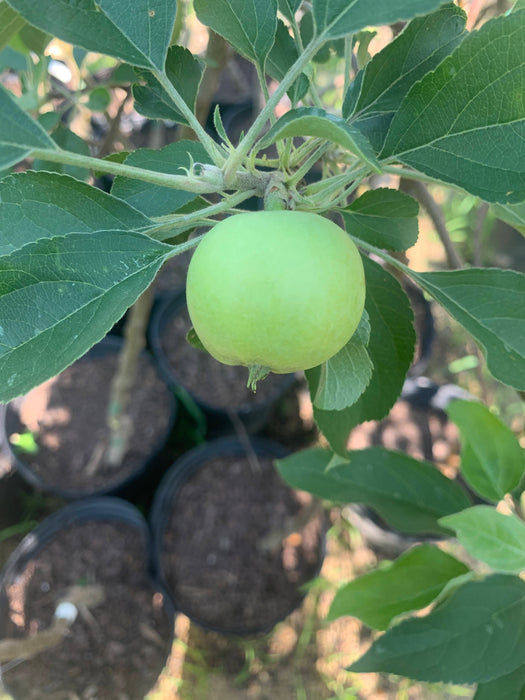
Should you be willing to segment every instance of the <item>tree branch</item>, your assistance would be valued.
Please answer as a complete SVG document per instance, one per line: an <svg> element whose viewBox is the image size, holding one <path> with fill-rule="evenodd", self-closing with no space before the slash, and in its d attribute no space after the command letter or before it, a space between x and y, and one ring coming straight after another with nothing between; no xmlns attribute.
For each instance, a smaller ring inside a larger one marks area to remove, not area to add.
<svg viewBox="0 0 525 700"><path fill-rule="evenodd" d="M427 188L423 183L416 180L409 180L402 177L400 181L399 189L402 191L415 197L419 203L423 206L432 222L445 250L449 267L453 269L461 269L463 266L463 262L453 244L441 209Z"/></svg>

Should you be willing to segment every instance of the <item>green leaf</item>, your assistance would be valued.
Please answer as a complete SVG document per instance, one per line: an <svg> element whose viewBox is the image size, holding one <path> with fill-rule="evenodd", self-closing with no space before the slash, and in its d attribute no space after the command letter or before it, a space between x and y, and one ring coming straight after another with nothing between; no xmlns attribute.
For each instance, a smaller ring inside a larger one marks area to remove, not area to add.
<svg viewBox="0 0 525 700"><path fill-rule="evenodd" d="M293 21L295 14L301 5L303 0L278 0L278 6L280 11L289 21Z"/></svg>
<svg viewBox="0 0 525 700"><path fill-rule="evenodd" d="M66 127L59 125L51 135L54 142L61 148L65 150L85 156L91 155L88 143ZM35 159L33 163L34 170L44 170L48 172L53 172L66 174L81 180L86 180L89 175L89 170L78 166L64 164L52 162L41 159Z"/></svg>
<svg viewBox="0 0 525 700"><path fill-rule="evenodd" d="M208 352L202 343L196 332L192 326L186 335L186 341L194 348L207 353Z"/></svg>
<svg viewBox="0 0 525 700"><path fill-rule="evenodd" d="M432 14L412 20L398 36L380 52L376 54L350 85L345 97L343 107L343 116L366 135L377 152L381 151L393 116L411 87L427 73L435 68L461 41L465 34L465 14L458 6L448 4Z"/></svg>
<svg viewBox="0 0 525 700"><path fill-rule="evenodd" d="M479 505L440 519L441 524L455 531L460 542L471 555L484 562L497 571L508 573L518 573L525 570L525 523L513 515L504 515L491 506Z"/></svg>
<svg viewBox="0 0 525 700"><path fill-rule="evenodd" d="M406 375L413 358L415 341L412 309L406 294L397 280L379 265L367 257L363 257L366 286L365 308L370 318L371 333L367 351L374 368L371 379L366 389L354 405L341 411L323 411L314 407L314 416L317 424L334 450L340 454L344 454L349 433L357 425L368 420L379 420L388 414L401 392Z"/></svg>
<svg viewBox="0 0 525 700"><path fill-rule="evenodd" d="M519 390L525 390L525 275L514 271L487 268L481 269L472 268L447 272L416 273L409 270L410 276L450 313L474 338L481 348L487 361L488 368L496 379Z"/></svg>
<svg viewBox="0 0 525 700"><path fill-rule="evenodd" d="M112 189L112 194L124 200L148 216L160 216L172 213L185 204L195 199L197 195L193 193L120 177L116 177ZM185 170L191 167L192 162L205 163L210 163L210 159L204 148L199 142L189 141L179 141L171 144L159 150L149 149L140 149L130 154L125 160L125 164L167 174L185 174Z"/></svg>
<svg viewBox="0 0 525 700"><path fill-rule="evenodd" d="M14 49L10 46L9 46L0 52L0 72L8 68L12 69L18 73L22 73L26 71L28 67L29 56L26 55Z"/></svg>
<svg viewBox="0 0 525 700"><path fill-rule="evenodd" d="M8 44L12 36L18 32L26 24L24 19L5 2L5 0L0 0L0 51L2 51Z"/></svg>
<svg viewBox="0 0 525 700"><path fill-rule="evenodd" d="M65 41L90 50L119 58L135 66L163 70L167 49L169 45L176 12L176 0L41 0L37 3L32 0L9 0L9 4L33 25Z"/></svg>
<svg viewBox="0 0 525 700"><path fill-rule="evenodd" d="M370 335L370 325L367 312L365 310L358 328L350 340L337 354L321 365L306 372L314 405L318 408L330 411L338 411L353 405L366 388L371 378L373 366L366 349Z"/></svg>
<svg viewBox="0 0 525 700"><path fill-rule="evenodd" d="M204 68L202 62L198 59L188 50L180 46L174 45L169 49L166 64L166 74L169 80L181 96L192 112L194 112L196 99ZM134 85L132 89L136 109L140 114L153 119L164 119L187 125L187 119L181 114L155 77L149 72L138 72L144 80L146 85Z"/></svg>
<svg viewBox="0 0 525 700"><path fill-rule="evenodd" d="M459 511L471 505L466 493L454 482L444 476L430 463L416 460L402 453L375 447L363 450L347 452L348 462L327 468L332 458L332 452L321 448L314 448L297 453L276 462L276 468L286 482L294 488L309 492L321 498L340 503L363 503L373 508L392 527L406 533L444 533L443 529L437 522L444 515Z"/></svg>
<svg viewBox="0 0 525 700"><path fill-rule="evenodd" d="M153 241L142 233L123 231L99 231L88 234L73 233L37 241L0 258L0 374L2 381L0 388L0 401L9 401L58 373L78 358L103 337L151 282L172 247Z"/></svg>
<svg viewBox="0 0 525 700"><path fill-rule="evenodd" d="M428 682L440 681L458 683L471 683L488 681L513 671L525 662L525 583L515 576L495 575L480 581L466 583L458 589L446 601L427 616L402 622L375 641L369 651L348 669L352 672L382 672L393 673Z"/></svg>
<svg viewBox="0 0 525 700"><path fill-rule="evenodd" d="M368 26L379 26L394 23L401 20L408 20L415 16L425 14L435 9L445 1L443 0L376 0L372 3L368 0L313 0L313 11L318 35L328 38L338 38L356 32Z"/></svg>
<svg viewBox="0 0 525 700"><path fill-rule="evenodd" d="M485 683L479 685L473 700L525 700L525 662L512 672L506 675Z"/></svg>
<svg viewBox="0 0 525 700"><path fill-rule="evenodd" d="M303 46L309 45L315 34L315 28L313 15L309 10L302 15L299 25L300 34ZM313 57L312 60L316 63L326 63L330 58L330 47L331 41L326 41Z"/></svg>
<svg viewBox="0 0 525 700"><path fill-rule="evenodd" d="M327 620L331 621L343 615L349 615L359 618L369 627L380 630L386 629L392 620L399 615L426 607L437 597L449 581L468 572L468 567L435 546L422 545L409 550L386 568L377 569L348 583L338 590L328 613Z"/></svg>
<svg viewBox="0 0 525 700"><path fill-rule="evenodd" d="M418 234L418 219L419 205L413 198L406 194L397 190L386 188L367 191L341 212L344 220L346 229L353 235L366 241L374 246L399 251L408 249L417 242Z"/></svg>
<svg viewBox="0 0 525 700"><path fill-rule="evenodd" d="M225 38L240 54L264 68L266 59L273 44L277 26L277 0L212 0L194 0L194 6L198 19L204 24Z"/></svg>
<svg viewBox="0 0 525 700"><path fill-rule="evenodd" d="M153 226L153 222L128 204L94 187L67 176L48 173L27 171L9 176L0 181L0 255L6 255L28 243L35 242L39 239L74 232L89 232L108 229L137 230Z"/></svg>
<svg viewBox="0 0 525 700"><path fill-rule="evenodd" d="M523 142L525 138L525 106L522 98L525 88L525 14L518 12L488 22L465 38L458 48L435 69L413 87L402 103L392 122L381 157L394 158L431 176L457 185L490 202L519 202L525 200L525 160L523 156Z"/></svg>
<svg viewBox="0 0 525 700"><path fill-rule="evenodd" d="M372 40L377 34L377 30L361 30L352 37L353 49L357 45L356 57L358 66L360 71L372 58L369 52L369 47ZM347 116L344 112L343 116ZM356 81L354 80L352 84Z"/></svg>
<svg viewBox="0 0 525 700"><path fill-rule="evenodd" d="M48 45L53 37L49 33L40 31L39 29L28 24L27 24L19 31L19 36L24 45L31 51L39 56L43 55Z"/></svg>
<svg viewBox="0 0 525 700"><path fill-rule="evenodd" d="M519 484L525 468L525 454L513 432L481 403L475 401L453 400L446 409L449 416L460 430L462 446L461 457L461 469L470 486L478 493L489 500L498 501Z"/></svg>
<svg viewBox="0 0 525 700"><path fill-rule="evenodd" d="M514 204L496 204L492 205L492 210L497 217L508 223L519 231L525 236L525 201L524 203Z"/></svg>
<svg viewBox="0 0 525 700"><path fill-rule="evenodd" d="M336 143L357 156L366 163L376 172L380 172L380 167L369 143L359 130L347 124L344 120L317 107L302 107L287 111L270 129L259 143L259 148L265 148L277 141L285 138L299 136L311 136L323 138Z"/></svg>
<svg viewBox="0 0 525 700"><path fill-rule="evenodd" d="M108 107L111 102L111 93L106 87L100 86L90 91L88 101L86 105L89 110L96 112L104 112Z"/></svg>
<svg viewBox="0 0 525 700"><path fill-rule="evenodd" d="M266 70L269 75L280 82L298 57L298 52L294 40L290 35L287 26L280 20L278 20L274 44L268 56L266 64ZM293 103L295 103L304 97L309 88L309 81L304 72L287 92Z"/></svg>
<svg viewBox="0 0 525 700"><path fill-rule="evenodd" d="M0 85L0 113L2 117L2 127L0 131L0 171L22 160L35 149L45 148L57 149L56 144L40 125L22 110L17 105L12 94Z"/></svg>

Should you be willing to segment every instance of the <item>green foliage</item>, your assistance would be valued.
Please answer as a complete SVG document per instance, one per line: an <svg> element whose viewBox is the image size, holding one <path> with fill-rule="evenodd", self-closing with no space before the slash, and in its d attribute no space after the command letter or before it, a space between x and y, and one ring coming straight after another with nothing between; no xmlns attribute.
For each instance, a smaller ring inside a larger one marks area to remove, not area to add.
<svg viewBox="0 0 525 700"><path fill-rule="evenodd" d="M504 676L499 677L486 683L479 684L473 700L495 700L496 697L499 700L524 700L525 694L525 663L512 672Z"/></svg>
<svg viewBox="0 0 525 700"><path fill-rule="evenodd" d="M165 69L168 80L179 93L189 108L194 112L196 99L204 68L202 62L191 54L188 50L180 46L175 45L170 47L167 57ZM145 72L137 72L144 79L145 85L133 85L133 95L136 109L140 114L153 119L167 119L187 126L188 121L177 108L165 90L151 73Z"/></svg>
<svg viewBox="0 0 525 700"><path fill-rule="evenodd" d="M4 379L0 388L0 401L8 401L57 374L81 356L104 336L150 283L171 250L170 246L155 242L144 234L126 231L97 231L89 234L71 233L39 240L0 258L0 317L2 321L0 353L0 374ZM43 306L41 289L44 285L47 305Z"/></svg>
<svg viewBox="0 0 525 700"><path fill-rule="evenodd" d="M346 453L347 461L340 461L331 467L332 453L328 450L314 448L297 453L276 463L277 469L286 482L293 487L309 492L321 498L340 503L363 503L375 509L389 525L403 532L431 533L440 534L446 531L437 522L443 515L457 512L469 506L471 502L460 486L445 477L430 463L416 460L404 454L377 447Z"/></svg>
<svg viewBox="0 0 525 700"><path fill-rule="evenodd" d="M141 213L126 203L87 184L68 176L29 171L10 176L0 181L0 255L6 255L28 243L35 242L39 239L74 232L89 232L114 229L127 230L139 230L151 227L153 223Z"/></svg>
<svg viewBox="0 0 525 700"><path fill-rule="evenodd" d="M194 5L197 16L201 22L228 40L238 52L264 69L266 59L272 47L277 27L277 0L215 0L211 2L207 0L195 0Z"/></svg>
<svg viewBox="0 0 525 700"><path fill-rule="evenodd" d="M59 124L51 135L54 142L61 148L70 152L86 156L90 156L90 151L88 143L78 136L71 130ZM87 169L73 165L50 162L43 159L36 159L32 162L34 170L42 170L69 175L80 180L86 180L89 174Z"/></svg>
<svg viewBox="0 0 525 700"><path fill-rule="evenodd" d="M377 0L373 4L366 0L355 0L349 4L348 0L313 0L313 11L318 34L328 38L337 38L353 33L370 25L375 26L390 24L432 11L442 4L444 0Z"/></svg>
<svg viewBox="0 0 525 700"><path fill-rule="evenodd" d="M426 607L433 601L451 580L468 572L468 568L450 555L431 545L421 545L410 550L388 565L357 578L339 589L332 603L326 620L333 620L345 615L351 615L357 617L370 627L380 630L385 630L396 616Z"/></svg>
<svg viewBox="0 0 525 700"><path fill-rule="evenodd" d="M380 172L380 168L375 155L369 143L359 130L345 123L343 119L333 115L320 108L312 107L303 107L289 111L274 124L259 144L259 148L265 148L279 140L290 137L301 136L313 136L326 139L336 143L357 156L375 172Z"/></svg>
<svg viewBox="0 0 525 700"><path fill-rule="evenodd" d="M463 564L433 545L417 546L393 562L340 588L328 616L355 615L372 627L386 631L350 670L396 673L420 680L479 684L475 700L525 700L525 582L516 575L525 569L525 526L518 515L503 515L490 505L474 506L462 487L429 464L381 447L347 453L348 433L361 422L384 418L398 399L413 358L415 339L410 302L391 269L408 276L467 330L481 348L494 378L525 392L525 274L501 268L416 272L385 251L403 252L418 242L418 204L409 196L366 179L381 172L456 186L492 204L492 213L525 233L525 68L525 4L519 0L511 11L467 33L464 12L454 3L437 0L285 0L194 0L197 17L255 65L266 103L235 149L216 109L214 122L222 144L215 143L194 115L205 63L176 42L175 0L0 0L0 67L20 71L17 96L0 86L0 327L0 400L6 401L61 371L101 339L150 283L165 260L195 244L191 239L177 247L157 242L231 214L254 194L267 204L277 191L279 206L337 217L362 251L367 286L365 311L354 335L341 351L307 373L315 419L331 449L314 448L278 461L279 472L289 484L332 502L365 504L401 533L449 536L453 530L468 554L497 572L479 581ZM447 411L461 431L461 475L473 491L490 502L519 497L524 483L524 452L511 430L479 402L454 401ZM191 128L199 140L94 159L88 144L70 129L76 109L107 112L116 84L131 92L136 110L150 119L169 120ZM52 36L71 43L80 81L57 98L44 51ZM370 59L371 27L408 20L405 28L384 48ZM111 196L81 181L94 173L116 175ZM29 157L36 172L6 173ZM287 93L293 108L277 119L276 108ZM305 180L321 160L321 178L312 185ZM398 619L433 603L426 617ZM88 50L114 57L86 60ZM334 67L345 72L334 81ZM278 82L270 91L267 76ZM102 83L96 71L107 69ZM198 348L195 331L188 338Z"/></svg>
<svg viewBox="0 0 525 700"><path fill-rule="evenodd" d="M151 69L163 69L175 18L176 0L101 0L97 3L93 0L82 0L82 2L63 2L59 0L43 0L37 4L30 0L10 0L10 5L34 26L66 41L89 50L117 57L133 65Z"/></svg>
<svg viewBox="0 0 525 700"><path fill-rule="evenodd" d="M289 21L293 20L295 14L301 5L303 0L278 0L278 7L281 12Z"/></svg>
<svg viewBox="0 0 525 700"><path fill-rule="evenodd" d="M25 20L15 11L9 6L5 0L0 0L0 51L2 51L8 44L12 36L16 34L25 24Z"/></svg>
<svg viewBox="0 0 525 700"><path fill-rule="evenodd" d="M372 374L373 366L366 349L370 338L370 326L368 316L365 310L356 331L348 343L334 356L320 366L306 371L314 406L320 409L330 411L338 411L353 405L366 388Z"/></svg>
<svg viewBox="0 0 525 700"><path fill-rule="evenodd" d="M379 420L385 416L392 407L400 394L414 352L415 334L412 322L412 312L408 298L397 280L379 265L368 258L363 257L366 283L366 293L365 308L369 317L371 331L367 351L373 366L373 372L369 383L357 402L347 409L335 411L327 411L314 407L314 414L316 422L334 450L340 454L344 454L348 436L352 428L366 420Z"/></svg>
<svg viewBox="0 0 525 700"><path fill-rule="evenodd" d="M496 216L519 230L525 236L525 203L520 203L518 204L498 204L491 206Z"/></svg>
<svg viewBox="0 0 525 700"><path fill-rule="evenodd" d="M525 130L525 115L523 105L523 94L525 90L525 66L523 53L525 49L525 15L519 12L485 23L478 32L469 34L450 56L411 88L392 121L381 158L394 158L440 180L458 185L490 202L519 202L525 198L525 163L522 157L522 147Z"/></svg>
<svg viewBox="0 0 525 700"><path fill-rule="evenodd" d="M471 334L480 346L486 358L488 367L495 378L504 383L521 390L525 390L525 335L523 331L525 320L525 275L514 271L495 269L478 269L474 268L447 272L416 273L410 270L409 275L427 292L435 299Z"/></svg>
<svg viewBox="0 0 525 700"><path fill-rule="evenodd" d="M38 445L32 432L26 432L21 434L15 433L10 436L10 442L18 452L34 455L38 453L39 449Z"/></svg>
<svg viewBox="0 0 525 700"><path fill-rule="evenodd" d="M294 63L298 59L299 55L296 45L285 24L279 19L277 25L275 40L266 62L266 70L271 77L277 80L281 81ZM299 76L296 82L288 91L288 95L294 104L305 96L309 88L310 84L307 77L304 73Z"/></svg>
<svg viewBox="0 0 525 700"><path fill-rule="evenodd" d="M462 446L461 453L461 468L463 475L474 490L488 500L497 501L518 486L525 470L525 454L511 430L505 425L481 403L459 400L455 400L448 406L447 411L450 417L460 429Z"/></svg>
<svg viewBox="0 0 525 700"><path fill-rule="evenodd" d="M112 189L112 194L125 201L148 216L161 216L175 211L184 205L194 200L198 196L194 193L121 177L116 177ZM158 150L152 149L138 149L125 158L124 164L169 174L182 174L194 163L209 163L209 157L200 143L187 141L178 141Z"/></svg>
<svg viewBox="0 0 525 700"><path fill-rule="evenodd" d="M462 10L455 5L448 4L431 14L413 19L398 36L380 52L375 55L350 85L344 98L343 116L362 131L370 141L378 153L381 151L391 122L406 95L415 83L438 65L461 41L465 35L465 16Z"/></svg>
<svg viewBox="0 0 525 700"><path fill-rule="evenodd" d="M374 190L369 190L347 207L341 211L347 229L355 237L364 239L371 244L389 250L405 250L411 247L417 242L418 234L418 219L419 205L412 197L397 190L381 188Z"/></svg>
<svg viewBox="0 0 525 700"><path fill-rule="evenodd" d="M95 112L104 112L108 107L111 101L111 92L106 88L101 86L90 91L87 104L87 108Z"/></svg>
<svg viewBox="0 0 525 700"><path fill-rule="evenodd" d="M366 654L348 668L353 672L382 672L393 673L424 681L441 681L459 683L486 682L512 672L525 662L525 583L515 576L495 575L480 581L466 583L455 591L447 600L426 616L402 622L377 639Z"/></svg>
<svg viewBox="0 0 525 700"><path fill-rule="evenodd" d="M518 573L525 570L525 523L513 515L505 515L489 506L476 506L453 515L441 519L442 524L455 530L460 542L470 554L489 565L492 569L505 573Z"/></svg>
<svg viewBox="0 0 525 700"><path fill-rule="evenodd" d="M2 129L0 133L0 169L4 169L20 161L31 153L34 149L45 148L55 150L57 147L55 143L42 127L23 111L16 103L10 92L0 85L0 112L2 116Z"/></svg>

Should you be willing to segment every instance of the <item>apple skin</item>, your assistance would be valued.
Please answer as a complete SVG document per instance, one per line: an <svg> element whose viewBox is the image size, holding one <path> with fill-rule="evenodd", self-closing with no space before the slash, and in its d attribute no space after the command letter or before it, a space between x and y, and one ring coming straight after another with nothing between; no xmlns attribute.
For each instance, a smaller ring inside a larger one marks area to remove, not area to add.
<svg viewBox="0 0 525 700"><path fill-rule="evenodd" d="M327 219L313 213L293 211L263 211L234 215L216 224L199 244L190 263L187 280L187 304L192 323L201 342L212 356L226 365L258 366L276 373L289 373L317 366L336 354L350 339L358 325L364 308L365 284L363 265L357 248L343 229Z"/></svg>

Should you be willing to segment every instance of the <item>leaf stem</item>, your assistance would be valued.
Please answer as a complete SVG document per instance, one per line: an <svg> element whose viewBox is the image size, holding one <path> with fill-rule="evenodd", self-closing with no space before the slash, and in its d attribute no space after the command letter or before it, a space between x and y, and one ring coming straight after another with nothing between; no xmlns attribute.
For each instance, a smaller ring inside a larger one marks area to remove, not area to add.
<svg viewBox="0 0 525 700"><path fill-rule="evenodd" d="M195 115L163 71L154 71L155 76L173 103L185 118L212 159L215 164L220 168L224 164L225 160L219 149L213 140L206 132Z"/></svg>
<svg viewBox="0 0 525 700"><path fill-rule="evenodd" d="M303 190L302 195L309 196L320 194L326 195L338 190L345 185L355 179L356 176L368 171L370 169L360 163L357 167L352 168L340 174L335 175L319 182L316 182L309 185Z"/></svg>
<svg viewBox="0 0 525 700"><path fill-rule="evenodd" d="M344 78L343 99L346 95L347 91L350 84L350 74L352 65L353 43L353 35L347 35L344 40Z"/></svg>
<svg viewBox="0 0 525 700"><path fill-rule="evenodd" d="M303 164L292 176L288 181L289 186L296 186L317 162L330 148L332 144L324 142L320 145L306 160Z"/></svg>
<svg viewBox="0 0 525 700"><path fill-rule="evenodd" d="M303 54L301 54L286 74L271 97L269 99L235 151L231 154L226 162L224 170L226 183L230 182L235 176L235 174L242 164L247 155L256 142L263 127L273 113L275 108L286 92L300 75L304 67L318 50L324 42L324 40L318 39L314 39L306 48Z"/></svg>
<svg viewBox="0 0 525 700"><path fill-rule="evenodd" d="M347 231L348 234L356 245L376 255L392 265L394 267L415 280L417 282L418 280L408 267L397 259L382 249L372 245L353 235Z"/></svg>
<svg viewBox="0 0 525 700"><path fill-rule="evenodd" d="M202 194L217 192L222 189L221 185L207 182L196 177L166 174L115 162L74 153L67 150L51 149L34 149L31 154L33 157L47 161L76 166L118 176L118 175L176 189Z"/></svg>
<svg viewBox="0 0 525 700"><path fill-rule="evenodd" d="M222 201L188 214L175 214L162 217L161 223L153 228L147 230L148 235L157 240L164 240L171 237L171 235L162 236L157 234L167 231L171 231L179 225L186 225L192 222L202 220L219 213L225 212L233 208L256 194L256 190L249 190L236 193L228 197L225 197Z"/></svg>
<svg viewBox="0 0 525 700"><path fill-rule="evenodd" d="M390 174L412 180L416 180L427 183L443 186L454 189L461 192L465 192L465 190L454 184L437 179L414 170L405 169L405 168L397 166L392 166L381 163L381 169L383 174Z"/></svg>

